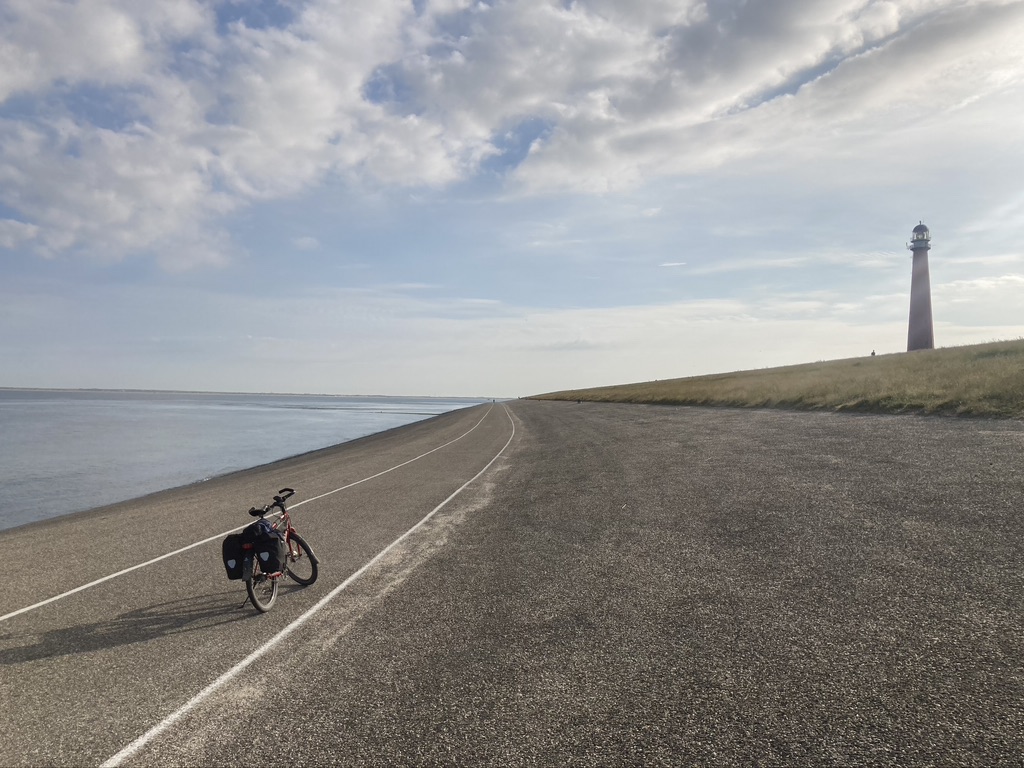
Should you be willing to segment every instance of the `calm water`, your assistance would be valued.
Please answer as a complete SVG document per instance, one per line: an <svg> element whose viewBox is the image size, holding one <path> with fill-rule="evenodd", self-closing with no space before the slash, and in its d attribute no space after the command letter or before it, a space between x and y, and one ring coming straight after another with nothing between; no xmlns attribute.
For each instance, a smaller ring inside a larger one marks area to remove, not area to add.
<svg viewBox="0 0 1024 768"><path fill-rule="evenodd" d="M462 399L127 392L0 390L0 529L94 507L201 480L346 441L482 402Z"/></svg>

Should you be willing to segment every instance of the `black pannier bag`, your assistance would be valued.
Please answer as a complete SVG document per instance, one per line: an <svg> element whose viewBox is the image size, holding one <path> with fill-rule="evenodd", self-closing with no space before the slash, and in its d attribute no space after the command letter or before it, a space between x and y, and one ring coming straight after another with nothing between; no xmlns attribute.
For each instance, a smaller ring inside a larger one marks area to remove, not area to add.
<svg viewBox="0 0 1024 768"><path fill-rule="evenodd" d="M283 571L285 556L283 536L273 531L254 542L254 551L260 565L261 571L265 574L273 574Z"/></svg>
<svg viewBox="0 0 1024 768"><path fill-rule="evenodd" d="M274 530L269 522L262 519L247 526L241 533L243 544L251 543L253 556L259 564L261 572L265 574L282 572L285 556L283 535Z"/></svg>
<svg viewBox="0 0 1024 768"><path fill-rule="evenodd" d="M239 533L234 534L229 534L224 540L222 546L222 552L224 565L226 570L228 579L233 580L243 579L243 536Z"/></svg>

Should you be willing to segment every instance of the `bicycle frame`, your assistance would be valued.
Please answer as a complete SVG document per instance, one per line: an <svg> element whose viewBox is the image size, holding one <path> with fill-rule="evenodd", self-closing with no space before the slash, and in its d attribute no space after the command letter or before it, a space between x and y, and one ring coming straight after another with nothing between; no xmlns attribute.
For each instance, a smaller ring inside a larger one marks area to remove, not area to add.
<svg viewBox="0 0 1024 768"><path fill-rule="evenodd" d="M271 523L271 528L275 531L284 533L284 540L290 557L297 557L301 556L301 551L297 545L293 544L293 536L298 534L292 524L290 514L282 503L278 507L277 520ZM283 574L283 570L281 573L267 574L267 578L275 579L280 578ZM315 554L310 556L315 558Z"/></svg>
<svg viewBox="0 0 1024 768"><path fill-rule="evenodd" d="M299 554L297 550L293 549L292 540L292 536L297 533L295 529L292 525L290 515L286 509L282 509L279 520L271 524L272 529L279 532L283 530L285 543L288 549L289 555L295 556ZM270 578L275 578L278 576L273 576Z"/></svg>

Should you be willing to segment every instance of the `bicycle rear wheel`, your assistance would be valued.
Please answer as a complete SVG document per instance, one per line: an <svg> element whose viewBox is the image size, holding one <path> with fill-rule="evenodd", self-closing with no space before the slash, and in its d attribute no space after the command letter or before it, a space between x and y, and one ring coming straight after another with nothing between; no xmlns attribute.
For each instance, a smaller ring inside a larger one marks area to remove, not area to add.
<svg viewBox="0 0 1024 768"><path fill-rule="evenodd" d="M315 582L318 576L318 563L309 546L298 534L292 533L289 538L288 553L285 560L285 570L291 579L302 585L309 585Z"/></svg>
<svg viewBox="0 0 1024 768"><path fill-rule="evenodd" d="M250 600L255 608L262 613L269 611L276 600L278 589L278 579L272 579L262 572L258 565L254 563L252 577L246 581L246 587Z"/></svg>

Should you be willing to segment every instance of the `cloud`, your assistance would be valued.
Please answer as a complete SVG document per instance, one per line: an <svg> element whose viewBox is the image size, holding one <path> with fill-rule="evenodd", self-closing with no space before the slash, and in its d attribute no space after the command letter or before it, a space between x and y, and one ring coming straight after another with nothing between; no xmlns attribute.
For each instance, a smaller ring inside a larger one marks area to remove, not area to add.
<svg viewBox="0 0 1024 768"><path fill-rule="evenodd" d="M10 0L0 13L0 203L5 218L26 225L16 231L7 224L0 246L32 249L46 257L69 253L110 261L148 254L170 268L226 263L239 249L228 229L229 217L260 201L290 198L332 182L365 188L440 187L490 174L522 195L564 190L588 194L626 189L659 176L694 174L724 166L741 175L784 166L825 186L875 182L894 151L914 146L896 165L926 161L926 172L939 173L949 145L979 147L991 136L993 153L1012 140L1004 125L1023 86L1019 54L1024 5L998 2L819 0L778 3L579 0L409 3L396 0L311 0L273 18L248 14L226 22L226 7L185 0L141 4L122 0ZM850 165L850 146L872 160Z"/></svg>
<svg viewBox="0 0 1024 768"><path fill-rule="evenodd" d="M1005 274L996 276L954 281L933 286L932 296L933 304L933 317L937 325L941 323L960 328L981 327L993 327L1001 325L1013 325L1019 316L1020 297L1024 291L1024 274ZM995 339L999 336L991 336L984 340Z"/></svg>
<svg viewBox="0 0 1024 768"><path fill-rule="evenodd" d="M755 258L737 258L723 259L711 262L691 270L692 274L707 275L735 272L748 272L754 270L774 270L779 269L790 270L804 266L811 260L812 256L790 256L780 255Z"/></svg>
<svg viewBox="0 0 1024 768"><path fill-rule="evenodd" d="M13 95L42 92L52 87L76 86L85 83L104 86L132 86L144 81L173 59L173 46L207 32L212 18L203 4L189 0L165 0L159 3L139 3L96 0L69 3L58 0L8 0L0 11L0 41L0 103Z"/></svg>
<svg viewBox="0 0 1024 768"><path fill-rule="evenodd" d="M0 199L28 219L32 236L26 239L41 255L50 256L69 251L85 253L100 260L116 260L127 254L157 252L175 263L219 261L225 254L225 237L217 225L217 215L232 211L239 202L214 190L200 169L209 152L201 148L184 145L141 126L120 132L58 118L36 126L0 119Z"/></svg>
<svg viewBox="0 0 1024 768"><path fill-rule="evenodd" d="M1000 109L1005 88L1021 89L1021 71L1015 42L1024 23L1022 6L990 4L954 8L941 3L901 7L899 28L881 39L877 29L851 15L850 3L722 4L720 16L673 30L669 49L650 75L602 89L601 108L560 121L546 144L535 149L515 174L527 188L617 189L655 175L693 173L753 159L791 165L850 153L849 140L866 156L864 141L877 144L893 132L927 128L929 136L908 158L943 144L934 119L961 105L968 95L977 102L995 98ZM865 163L862 174L878 184L880 163ZM842 183L850 178L818 175L818 183ZM659 42L651 37L643 46L648 50Z"/></svg>
<svg viewBox="0 0 1024 768"><path fill-rule="evenodd" d="M38 234L39 226L28 224L20 221L8 219L0 219L0 247L9 249L13 249L25 242L33 239Z"/></svg>

